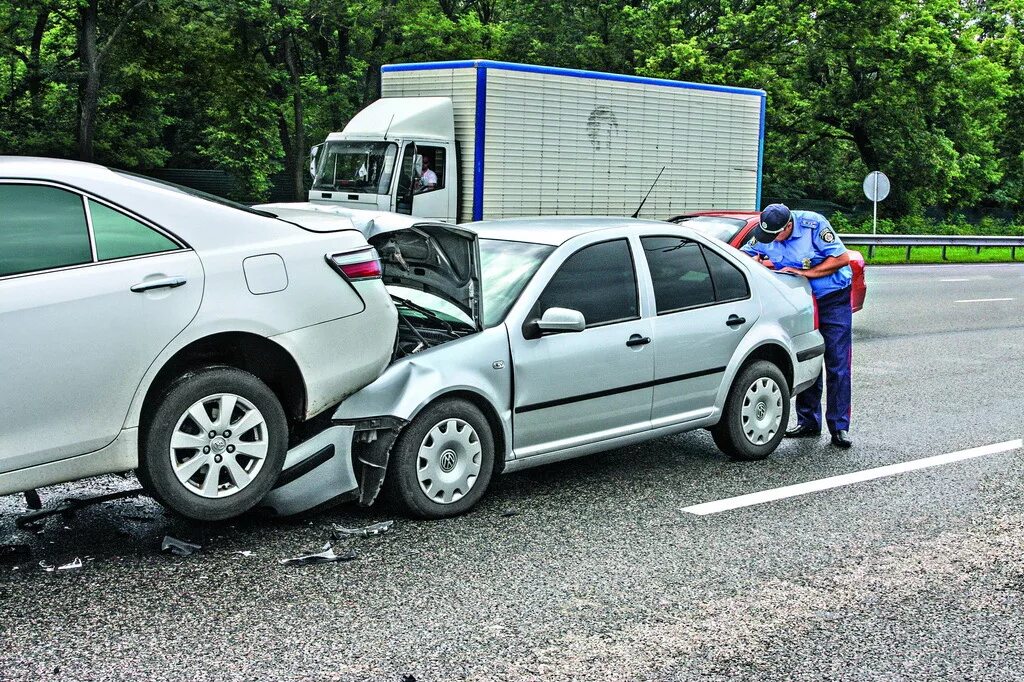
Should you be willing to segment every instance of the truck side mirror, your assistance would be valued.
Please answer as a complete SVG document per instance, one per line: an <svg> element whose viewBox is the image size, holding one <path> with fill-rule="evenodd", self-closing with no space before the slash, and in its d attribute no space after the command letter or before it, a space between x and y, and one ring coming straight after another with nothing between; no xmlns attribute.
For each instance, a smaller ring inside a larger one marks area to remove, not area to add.
<svg viewBox="0 0 1024 682"><path fill-rule="evenodd" d="M325 143L322 143L311 147L309 154L309 171L311 176L315 179L316 173L317 161L319 156L320 150L324 147Z"/></svg>

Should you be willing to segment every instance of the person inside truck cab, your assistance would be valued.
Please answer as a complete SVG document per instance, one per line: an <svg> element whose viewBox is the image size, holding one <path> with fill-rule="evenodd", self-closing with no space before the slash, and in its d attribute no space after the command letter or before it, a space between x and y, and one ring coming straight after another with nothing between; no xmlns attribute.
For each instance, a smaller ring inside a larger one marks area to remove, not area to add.
<svg viewBox="0 0 1024 682"><path fill-rule="evenodd" d="M421 172L420 176L417 180L417 187L416 192L421 193L431 191L437 188L438 180L436 173L429 167L433 164L429 156L421 156Z"/></svg>

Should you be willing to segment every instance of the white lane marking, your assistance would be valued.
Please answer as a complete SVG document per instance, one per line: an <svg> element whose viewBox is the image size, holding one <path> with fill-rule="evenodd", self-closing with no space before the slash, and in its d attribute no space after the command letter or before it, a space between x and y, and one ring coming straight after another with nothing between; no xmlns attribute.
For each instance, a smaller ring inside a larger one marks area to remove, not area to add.
<svg viewBox="0 0 1024 682"><path fill-rule="evenodd" d="M972 281L968 278L950 278L946 279L940 279L940 282L963 282Z"/></svg>
<svg viewBox="0 0 1024 682"><path fill-rule="evenodd" d="M812 481L685 507L682 511L701 516L779 500L907 472L969 459L1016 450L1024 447L1024 438L885 466Z"/></svg>
<svg viewBox="0 0 1024 682"><path fill-rule="evenodd" d="M1011 301L1016 300L1013 298L988 298L984 299L976 299L958 300L954 303L971 303L994 302L1000 302Z"/></svg>

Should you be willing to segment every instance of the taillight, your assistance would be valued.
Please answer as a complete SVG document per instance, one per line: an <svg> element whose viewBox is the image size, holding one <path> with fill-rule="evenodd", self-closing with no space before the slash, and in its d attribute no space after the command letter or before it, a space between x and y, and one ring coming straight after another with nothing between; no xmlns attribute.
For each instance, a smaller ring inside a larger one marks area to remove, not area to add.
<svg viewBox="0 0 1024 682"><path fill-rule="evenodd" d="M371 248L355 252L328 255L327 260L331 267L350 281L357 281L378 278L382 278L382 266L375 249Z"/></svg>
<svg viewBox="0 0 1024 682"><path fill-rule="evenodd" d="M814 318L814 329L817 330L819 329L819 313L818 302L816 298L812 295L813 310Z"/></svg>

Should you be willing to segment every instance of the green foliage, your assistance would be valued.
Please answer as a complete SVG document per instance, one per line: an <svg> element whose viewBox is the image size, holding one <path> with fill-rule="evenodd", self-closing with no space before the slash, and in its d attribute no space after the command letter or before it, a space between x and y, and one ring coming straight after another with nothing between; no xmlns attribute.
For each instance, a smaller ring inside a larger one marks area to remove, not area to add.
<svg viewBox="0 0 1024 682"><path fill-rule="evenodd" d="M0 0L0 152L75 157L91 154L98 162L139 170L168 166L224 168L238 179L238 199L265 199L274 176L284 171L295 196L302 196L306 151L379 95L379 66L391 62L486 58L762 88L768 96L763 192L766 196L825 199L847 206L862 205L861 180L869 170L882 169L893 179L893 194L883 205L884 229L919 231L936 227L919 217L928 206L952 210L997 207L1024 210L1024 0L769 0L588 0ZM947 220L943 229L1008 229L984 220L975 228ZM83 117L91 100L97 114L83 141ZM90 35L100 58L87 59ZM90 72L97 92L88 92Z"/></svg>

